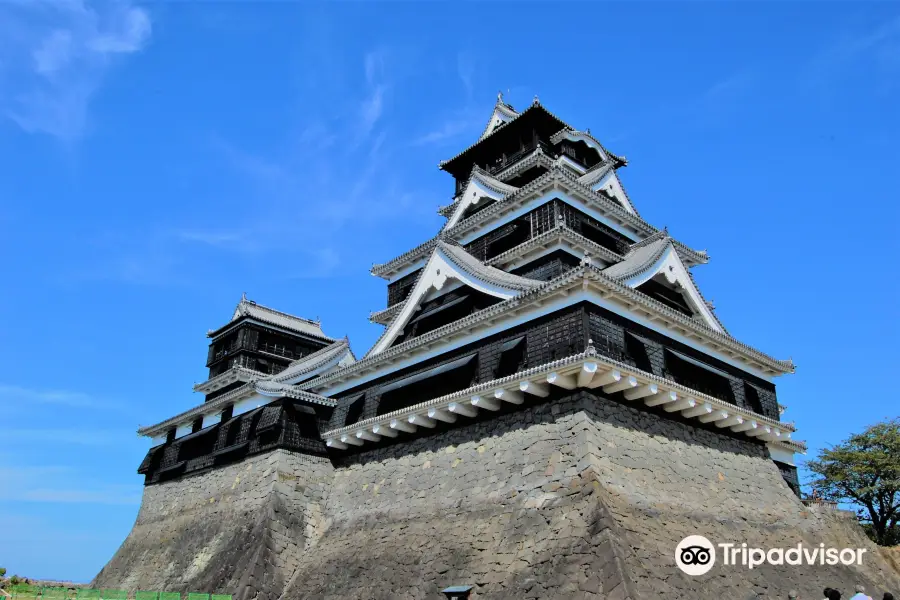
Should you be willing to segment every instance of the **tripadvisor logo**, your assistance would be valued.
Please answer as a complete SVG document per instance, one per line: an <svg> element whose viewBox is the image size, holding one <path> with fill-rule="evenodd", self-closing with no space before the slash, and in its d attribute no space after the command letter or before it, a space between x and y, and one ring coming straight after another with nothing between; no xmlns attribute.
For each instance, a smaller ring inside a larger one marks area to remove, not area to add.
<svg viewBox="0 0 900 600"><path fill-rule="evenodd" d="M692 576L698 576L707 573L714 565L716 561L715 551L713 545L707 538L697 535L693 535L685 538L676 546L675 557L677 566L685 573Z"/></svg>
<svg viewBox="0 0 900 600"><path fill-rule="evenodd" d="M773 548L765 550L760 548L751 548L745 543L720 543L715 545L703 536L691 535L682 540L675 549L676 564L681 571L692 576L703 575L712 569L716 562L718 550L723 566L734 567L744 567L751 570L764 564L780 566L819 565L861 565L866 549L838 548L826 548L824 544L807 548L802 543L789 548Z"/></svg>

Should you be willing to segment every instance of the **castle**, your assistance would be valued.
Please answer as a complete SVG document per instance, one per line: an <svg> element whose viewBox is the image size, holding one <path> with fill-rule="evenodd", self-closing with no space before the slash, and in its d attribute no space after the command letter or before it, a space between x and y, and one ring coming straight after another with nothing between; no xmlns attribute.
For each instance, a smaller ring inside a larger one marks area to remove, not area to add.
<svg viewBox="0 0 900 600"><path fill-rule="evenodd" d="M851 519L801 503L794 455L804 450L776 397L775 378L795 371L792 362L776 359L730 336L690 274L709 257L643 220L618 175L627 163L586 131L571 127L536 100L520 113L500 97L477 142L439 166L457 181L452 202L439 210L447 221L434 238L371 270L387 282L387 307L369 317L385 330L365 356L355 357L348 340L328 337L320 324L241 299L228 324L209 332L208 379L194 388L205 402L138 432L154 441L138 470L147 484L134 530L94 582L104 587L220 591L250 598L438 598L451 585L483 598L728 598L785 597L791 587L809 594L841 582L897 583L874 551L862 566L717 568L697 578L676 569L674 547L687 535L774 548L798 544L871 547Z"/></svg>

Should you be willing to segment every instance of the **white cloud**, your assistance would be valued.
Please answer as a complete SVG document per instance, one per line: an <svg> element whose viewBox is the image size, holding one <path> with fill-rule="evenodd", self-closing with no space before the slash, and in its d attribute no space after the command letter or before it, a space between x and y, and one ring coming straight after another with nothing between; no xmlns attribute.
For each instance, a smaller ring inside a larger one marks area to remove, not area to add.
<svg viewBox="0 0 900 600"><path fill-rule="evenodd" d="M149 13L125 0L112 3L90 3L86 0L15 0L0 4L0 26L4 33L0 46L0 113L28 132L52 135L66 141L73 141L83 134L87 125L89 104L116 58L135 53L144 48L150 39L152 29Z"/></svg>
<svg viewBox="0 0 900 600"><path fill-rule="evenodd" d="M828 85L868 60L888 74L889 83L896 81L895 74L900 64L900 16L885 21L866 31L846 33L840 38L822 48L812 59L806 73L801 73L801 83L807 85Z"/></svg>
<svg viewBox="0 0 900 600"><path fill-rule="evenodd" d="M475 67L470 55L466 53L458 53L457 58L457 72L465 90L467 100L471 100L473 95L473 79L475 71Z"/></svg>
<svg viewBox="0 0 900 600"><path fill-rule="evenodd" d="M466 133L471 134L474 132L480 133L481 129L489 118L483 116L476 116L457 118L452 118L444 122L440 127L425 134L413 140L412 145L420 145L441 144L455 139Z"/></svg>
<svg viewBox="0 0 900 600"><path fill-rule="evenodd" d="M360 116L361 126L360 135L364 138L369 134L381 117L384 109L384 99L387 88L385 81L385 60L383 51L373 51L366 54L364 58L364 66L367 95L360 105Z"/></svg>

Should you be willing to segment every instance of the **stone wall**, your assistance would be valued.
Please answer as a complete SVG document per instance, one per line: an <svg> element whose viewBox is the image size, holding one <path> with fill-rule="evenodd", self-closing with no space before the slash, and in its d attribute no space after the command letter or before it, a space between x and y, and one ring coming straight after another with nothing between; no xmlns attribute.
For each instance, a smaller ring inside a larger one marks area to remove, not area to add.
<svg viewBox="0 0 900 600"><path fill-rule="evenodd" d="M849 591L855 583L865 583L871 591L900 588L897 576L855 525L839 513L807 510L790 490L764 446L682 423L661 412L649 412L582 391L517 411L329 461L307 462L284 450L171 483L148 486L135 529L94 584L112 587L222 591L270 600L283 591L283 600L306 598L440 598L439 590L450 585L476 585L474 598L590 598L610 600L665 598L732 600L786 597L789 588L811 598L828 584ZM683 537L697 533L717 542L735 541L765 548L803 544L868 548L862 567L768 567L751 570L717 565L709 574L692 579L675 568L674 548Z"/></svg>
<svg viewBox="0 0 900 600"><path fill-rule="evenodd" d="M307 547L315 543L324 527L323 511L332 469L328 459L306 457L283 449L247 458L241 462L169 482L146 486L140 510L132 531L114 556L92 583L93 587L177 591L194 591L232 593L237 598L273 599L280 593Z"/></svg>

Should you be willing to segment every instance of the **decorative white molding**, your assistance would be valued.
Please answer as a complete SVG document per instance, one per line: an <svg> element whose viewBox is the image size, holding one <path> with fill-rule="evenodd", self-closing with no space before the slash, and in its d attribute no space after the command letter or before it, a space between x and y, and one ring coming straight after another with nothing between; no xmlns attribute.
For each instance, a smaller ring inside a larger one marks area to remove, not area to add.
<svg viewBox="0 0 900 600"><path fill-rule="evenodd" d="M724 329L710 309L682 261L673 244L668 240L656 242L665 246L659 258L648 268L619 282L634 289L657 276L663 277L667 283L682 291L684 296L693 312L701 317L707 326L720 333L724 333ZM624 262L609 268L609 272L622 267L628 258ZM643 250L651 250L651 246L645 246Z"/></svg>
<svg viewBox="0 0 900 600"><path fill-rule="evenodd" d="M442 229L446 230L451 228L461 221L466 212L469 208L490 200L499 201L516 192L518 188L506 184L492 177L476 167L468 181L456 204L455 208Z"/></svg>
<svg viewBox="0 0 900 600"><path fill-rule="evenodd" d="M487 125L478 140L481 141L490 135L500 127L510 122L520 115L512 107L504 102L501 93L498 98Z"/></svg>
<svg viewBox="0 0 900 600"><path fill-rule="evenodd" d="M777 448L786 453L806 451L804 444L791 440L792 425L767 418L719 399L616 361L587 352L533 368L511 376L477 385L387 414L367 419L356 424L323 433L323 439L345 442L344 437L361 431L376 432L374 428L386 426L409 433L415 433L418 427L434 428L438 421L453 422L459 417L475 418L479 409L490 411L500 410L500 401L518 403L523 401L523 391L543 389L549 380L575 382L578 387L600 387L600 382L615 386L615 390L607 393L633 392L631 400L642 400L647 407L659 406L669 413L679 412L683 416L704 423L713 423L720 428L728 427L736 433L746 432L746 437L767 440L770 448ZM365 434L358 439L367 439ZM514 385L520 389L509 389Z"/></svg>
<svg viewBox="0 0 900 600"><path fill-rule="evenodd" d="M523 291L523 286L538 287L542 282L517 277L483 265L467 254L469 259L475 261L469 271L461 267L459 253L465 254L461 248L452 248L439 241L416 284L407 297L403 306L383 334L365 357L374 356L390 347L403 330L417 309L430 293L442 290L451 280L467 286L486 294L506 300L518 295ZM497 273L497 277L492 280L479 276L472 271L479 268Z"/></svg>

